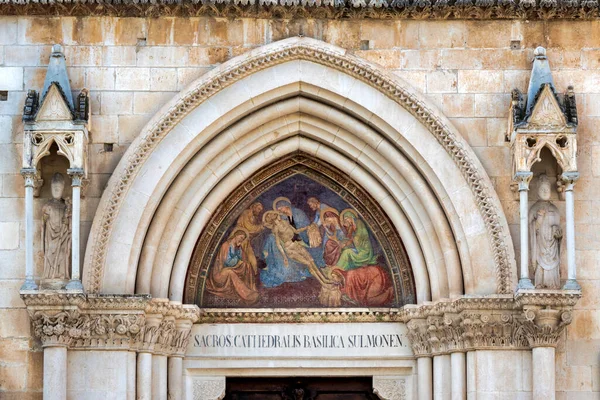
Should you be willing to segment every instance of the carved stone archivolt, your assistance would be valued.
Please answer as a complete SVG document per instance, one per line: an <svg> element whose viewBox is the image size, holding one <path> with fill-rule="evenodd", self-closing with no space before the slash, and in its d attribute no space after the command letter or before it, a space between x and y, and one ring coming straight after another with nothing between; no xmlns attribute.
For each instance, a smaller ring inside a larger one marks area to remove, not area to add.
<svg viewBox="0 0 600 400"><path fill-rule="evenodd" d="M195 306L172 303L164 299L152 299L148 296L124 295L103 295L97 296L55 291L41 291L37 292L23 292L21 296L27 306L35 336L41 340L43 346L64 346L75 349L124 349L149 352L165 355L183 355L187 346L192 325L198 319L199 309Z"/></svg>
<svg viewBox="0 0 600 400"><path fill-rule="evenodd" d="M236 63L226 64L209 79L198 81L197 86L189 89L177 102L131 145L125 158L129 163L115 170L110 185L106 190L91 232L89 250L86 259L86 289L92 293L100 292L113 229L123 202L137 174L160 142L183 118L197 107L224 89L252 74L270 67L290 61L303 60L326 66L343 72L375 88L396 102L421 122L443 147L457 166L471 190L479 212L484 221L494 257L498 293L512 293L512 264L509 245L509 238L504 228L502 213L493 195L493 189L482 175L483 171L475 159L464 146L455 131L433 110L422 100L389 74L351 55L333 53L331 46L326 46L314 40L294 38L280 43L266 50L247 57Z"/></svg>

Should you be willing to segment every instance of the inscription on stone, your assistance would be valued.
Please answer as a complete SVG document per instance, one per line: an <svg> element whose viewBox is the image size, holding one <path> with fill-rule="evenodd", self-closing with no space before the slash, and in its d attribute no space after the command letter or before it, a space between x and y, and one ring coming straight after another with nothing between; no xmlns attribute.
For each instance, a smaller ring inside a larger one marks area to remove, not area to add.
<svg viewBox="0 0 600 400"><path fill-rule="evenodd" d="M219 324L213 325L203 324L194 326L187 353L188 357L305 357L318 355L322 357L397 357L412 356L412 351L406 335L405 324L391 323L350 324Z"/></svg>

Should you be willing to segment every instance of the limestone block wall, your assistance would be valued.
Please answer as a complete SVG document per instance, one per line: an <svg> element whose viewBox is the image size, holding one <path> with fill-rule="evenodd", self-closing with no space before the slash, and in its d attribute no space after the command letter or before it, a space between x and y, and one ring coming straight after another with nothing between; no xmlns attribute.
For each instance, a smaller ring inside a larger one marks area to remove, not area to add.
<svg viewBox="0 0 600 400"><path fill-rule="evenodd" d="M293 20L186 18L131 19L107 17L0 17L0 91L8 91L8 99L0 102L0 399L41 398L42 356L40 345L31 339L28 319L18 292L24 276L24 199L23 180L20 175L22 128L21 115L27 88L41 90L52 43L64 45L72 91L88 88L91 94L90 185L82 202L82 252L96 207L108 178L127 147L149 119L166 101L192 81L219 64L258 46L291 36L305 35L341 46L398 74L428 96L452 121L475 150L493 181L503 203L518 254L518 202L510 189L510 154L504 139L511 90L516 87L526 91L534 48L539 45L546 46L557 89L564 92L569 84L575 87L579 112L579 165L582 178L576 185L576 240L579 281L585 293L574 314L574 320L557 352L557 399L597 399L600 393L600 269L596 266L600 253L600 134L596 128L600 122L600 21L467 21ZM42 197L36 199L35 207L37 214L50 193L42 191ZM61 166L57 161L45 164L45 173ZM42 260L37 247L36 274L41 272ZM552 174L552 164L537 167ZM554 200L562 211L565 206L554 193ZM536 201L538 197L532 192L529 200Z"/></svg>

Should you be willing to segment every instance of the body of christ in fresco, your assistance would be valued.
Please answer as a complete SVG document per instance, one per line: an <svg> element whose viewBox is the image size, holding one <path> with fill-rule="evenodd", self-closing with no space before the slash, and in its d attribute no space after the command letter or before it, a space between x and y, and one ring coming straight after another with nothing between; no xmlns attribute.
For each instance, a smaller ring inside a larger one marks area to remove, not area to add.
<svg viewBox="0 0 600 400"><path fill-rule="evenodd" d="M380 245L359 213L334 192L305 176L297 174L271 188L256 199L234 219L209 268L206 280L203 307L234 307L239 306L266 307L323 307L390 306L394 301L395 293L387 264Z"/></svg>

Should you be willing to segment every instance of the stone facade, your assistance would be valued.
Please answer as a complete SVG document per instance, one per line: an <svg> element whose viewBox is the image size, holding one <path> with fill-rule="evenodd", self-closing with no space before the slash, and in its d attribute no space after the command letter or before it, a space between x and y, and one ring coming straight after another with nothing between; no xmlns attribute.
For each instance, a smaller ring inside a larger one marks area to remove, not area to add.
<svg viewBox="0 0 600 400"><path fill-rule="evenodd" d="M600 202L594 188L600 186L600 143L595 128L600 121L600 61L600 22L596 20L529 20L301 19L283 19L196 17L124 18L109 16L78 17L1 16L0 21L0 91L8 91L8 98L0 103L0 339L0 399L42 397L43 351L49 340L79 349L69 362L79 366L81 349L91 349L85 341L94 336L90 326L96 326L96 332L115 331L97 336L113 349L154 350L159 335L148 341L137 336L146 331L136 320L159 315L157 329L168 319L174 325L181 315L165 318L176 311L154 310L148 297L131 300L127 317L110 312L109 298L66 294L52 304L63 307L50 316L38 313L36 299L18 292L25 278L25 189L20 173L24 131L23 112L28 89L42 90L53 43L63 45L71 88L75 98L84 88L88 90L90 111L87 177L90 182L81 201L81 259L86 252L87 239L100 199L110 177L126 150L158 111L195 80L232 58L281 39L300 35L345 48L348 53L374 63L411 84L445 115L474 151L498 194L511 234L517 261L520 253L519 200L511 189L512 163L507 127L513 89L527 90L535 47L545 46L557 91L563 93L572 85L577 105L578 170L581 176L575 185L575 257L582 296L549 293L545 298L526 293L512 297L516 282L499 301L502 313L470 305L466 299L438 303L416 310L365 316L366 321L410 321L412 346L438 361L458 348L467 355L467 386L492 396L504 389L491 376L484 387L469 383L470 376L485 376L485 363L524 364L523 371L530 371L531 349L545 344L556 348L556 399L596 399L600 394L600 274L595 267L600 253L597 213ZM40 177L46 182L34 200L35 238L41 237L41 208L50 196L49 183L53 174L66 167L58 156L47 157ZM500 326L506 337L475 337L483 342L474 344L468 330L486 330L482 325ZM532 384L525 380L511 388L509 398L531 398ZM44 266L40 241L34 241L34 275L40 278ZM208 314L200 316L201 321L239 322L239 315ZM268 316L268 320L317 322L321 318L304 313L300 317ZM548 305L556 323L546 330L537 323ZM554 180L558 174L555 164L534 165L534 174L545 172ZM565 202L554 189L551 200L559 207L564 223ZM69 329L57 335L57 315L63 312ZM561 278L567 278L567 250L561 252ZM497 347L513 350L495 357ZM537 200L536 190L529 191L531 205ZM333 322L339 314L324 319ZM191 321L199 317L195 315L185 317Z"/></svg>

